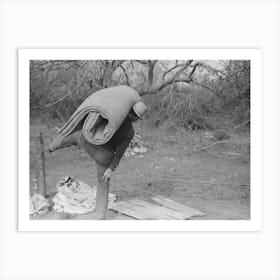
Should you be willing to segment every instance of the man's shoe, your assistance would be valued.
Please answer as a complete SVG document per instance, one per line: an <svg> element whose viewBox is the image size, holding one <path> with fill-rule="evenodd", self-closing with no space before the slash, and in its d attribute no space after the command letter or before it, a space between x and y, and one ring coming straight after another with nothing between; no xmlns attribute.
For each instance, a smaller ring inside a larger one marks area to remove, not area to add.
<svg viewBox="0 0 280 280"><path fill-rule="evenodd" d="M49 145L49 151L50 153L55 151L61 148L61 146L63 139L62 135L59 134L55 136L51 141Z"/></svg>

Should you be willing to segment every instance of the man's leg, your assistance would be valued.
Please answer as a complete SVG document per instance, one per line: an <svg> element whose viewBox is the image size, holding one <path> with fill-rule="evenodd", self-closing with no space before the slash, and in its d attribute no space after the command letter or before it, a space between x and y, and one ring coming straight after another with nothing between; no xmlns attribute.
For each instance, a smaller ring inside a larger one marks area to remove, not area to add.
<svg viewBox="0 0 280 280"><path fill-rule="evenodd" d="M109 187L109 179L106 183L103 177L105 170L106 172L107 167L102 166L97 163L97 176L98 182L96 198L96 211L97 219L101 220L105 219L105 217L108 207Z"/></svg>
<svg viewBox="0 0 280 280"><path fill-rule="evenodd" d="M94 145L86 141L83 135L80 135L79 140L79 145L86 151L89 156L95 160L97 169L97 179L98 181L96 199L96 219L105 219L105 215L108 207L109 185L109 181L105 182L104 178L102 178L104 174L111 162L114 154L111 152L97 145Z"/></svg>
<svg viewBox="0 0 280 280"><path fill-rule="evenodd" d="M79 145L79 138L81 134L81 131L78 131L64 138L63 136L59 134L54 137L51 141L49 145L49 152L53 152L59 149L61 149L69 147L75 145Z"/></svg>

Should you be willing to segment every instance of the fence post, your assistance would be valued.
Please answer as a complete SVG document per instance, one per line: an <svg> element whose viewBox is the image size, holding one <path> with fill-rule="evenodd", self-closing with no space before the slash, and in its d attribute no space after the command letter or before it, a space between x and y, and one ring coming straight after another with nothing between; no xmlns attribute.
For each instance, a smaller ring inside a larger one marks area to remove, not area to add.
<svg viewBox="0 0 280 280"><path fill-rule="evenodd" d="M46 194L46 190L45 171L45 162L44 145L42 133L41 131L40 133L37 137L36 149L36 153L38 161L37 172L36 177L37 184L37 188L36 192L44 196L45 198Z"/></svg>

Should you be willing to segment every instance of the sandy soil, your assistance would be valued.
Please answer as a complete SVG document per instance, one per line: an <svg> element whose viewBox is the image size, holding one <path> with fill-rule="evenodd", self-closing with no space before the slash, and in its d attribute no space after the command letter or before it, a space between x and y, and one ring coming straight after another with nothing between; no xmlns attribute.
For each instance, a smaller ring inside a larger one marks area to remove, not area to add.
<svg viewBox="0 0 280 280"><path fill-rule="evenodd" d="M180 132L153 131L141 131L144 140L153 144L154 148L142 157L124 157L114 174L111 181L110 192L116 193L118 201L134 197L142 198L149 201L150 197L157 195L163 195L206 213L206 216L194 219L222 220L227 219L250 219L250 162L248 158L234 160L220 159L202 151L190 153L190 146L198 139L194 133ZM83 150L73 147L50 154L46 151L46 169L47 193L49 197L55 195L57 182L69 174L90 185L96 185L96 171L95 164ZM34 137L39 131L43 131L45 142L48 143L50 136L55 133L55 129L49 129L43 126L31 125L30 157L30 191L34 193L34 184L33 179L35 175L36 162L34 160ZM55 215L51 213L41 218L63 218L67 219L70 215ZM107 215L109 219L119 219L126 218L111 212ZM90 219L91 215L84 215L82 219Z"/></svg>

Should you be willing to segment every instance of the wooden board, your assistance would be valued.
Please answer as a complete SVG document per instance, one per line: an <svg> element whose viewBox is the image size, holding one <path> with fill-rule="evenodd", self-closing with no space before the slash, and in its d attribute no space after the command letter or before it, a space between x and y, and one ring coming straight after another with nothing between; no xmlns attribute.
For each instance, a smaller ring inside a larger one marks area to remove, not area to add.
<svg viewBox="0 0 280 280"><path fill-rule="evenodd" d="M125 201L118 202L113 206L109 208L116 211L141 220L182 220L189 219L190 215L183 213L154 204L136 198Z"/></svg>
<svg viewBox="0 0 280 280"><path fill-rule="evenodd" d="M195 209L189 207L180 203L170 199L160 195L158 196L152 198L152 199L159 204L170 209L183 213L190 216L190 217L195 216L205 216L205 214Z"/></svg>

